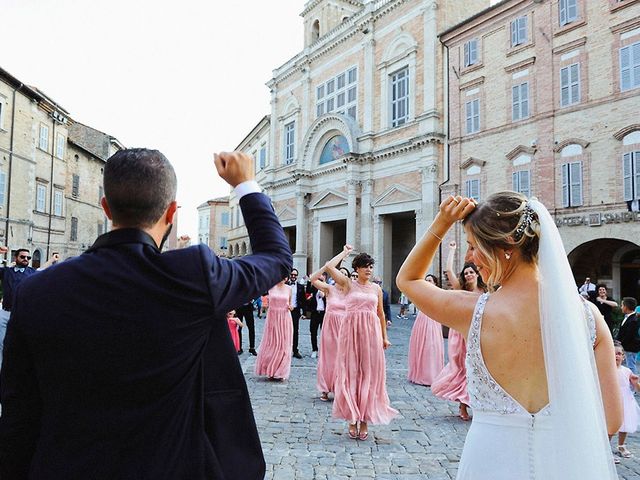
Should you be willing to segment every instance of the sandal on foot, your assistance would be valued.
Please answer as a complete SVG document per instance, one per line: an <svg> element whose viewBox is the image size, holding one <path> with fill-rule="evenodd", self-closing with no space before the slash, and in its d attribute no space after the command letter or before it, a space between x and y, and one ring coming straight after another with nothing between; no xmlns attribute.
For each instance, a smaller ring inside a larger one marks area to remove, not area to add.
<svg viewBox="0 0 640 480"><path fill-rule="evenodd" d="M358 437L358 435L357 424L353 423L355 424L349 424L348 433L349 437L352 439L357 439Z"/></svg>
<svg viewBox="0 0 640 480"><path fill-rule="evenodd" d="M321 401L322 401L326 402L329 401L329 397L327 392L322 392L321 396L319 397Z"/></svg>
<svg viewBox="0 0 640 480"><path fill-rule="evenodd" d="M624 458L630 458L632 455L630 451L626 448L626 445L620 445L617 447L618 453L619 455Z"/></svg>
<svg viewBox="0 0 640 480"><path fill-rule="evenodd" d="M363 441L367 440L368 436L368 431L364 431L366 432L360 432L358 436L359 440Z"/></svg>

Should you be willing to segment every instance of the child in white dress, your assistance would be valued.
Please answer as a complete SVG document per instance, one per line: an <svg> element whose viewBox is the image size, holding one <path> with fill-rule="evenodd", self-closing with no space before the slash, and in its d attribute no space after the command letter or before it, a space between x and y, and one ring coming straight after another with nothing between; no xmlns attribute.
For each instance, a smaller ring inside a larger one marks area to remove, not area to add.
<svg viewBox="0 0 640 480"><path fill-rule="evenodd" d="M615 341L615 357L618 375L619 384L623 401L623 407L624 415L623 422L618 433L618 443L617 452L621 457L626 458L631 457L631 452L626 448L625 441L628 433L635 433L640 425L640 408L634 396L634 391L640 391L639 377L631 372L631 370L622 364L624 360L625 355L621 342Z"/></svg>

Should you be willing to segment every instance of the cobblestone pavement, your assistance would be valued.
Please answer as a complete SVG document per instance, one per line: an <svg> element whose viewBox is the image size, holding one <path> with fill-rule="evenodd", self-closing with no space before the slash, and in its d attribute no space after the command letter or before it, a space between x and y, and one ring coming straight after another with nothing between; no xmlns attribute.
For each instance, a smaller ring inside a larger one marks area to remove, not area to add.
<svg viewBox="0 0 640 480"><path fill-rule="evenodd" d="M445 480L455 479L458 463L469 424L457 418L457 404L436 399L427 387L410 384L406 379L408 343L414 316L407 319L394 319L398 308L393 308L394 323L388 332L393 345L387 352L387 386L392 405L401 413L390 425L371 425L369 440L363 441L348 439L346 423L331 418L331 402L321 402L315 387L316 375L316 360L310 357L309 320L300 320L300 349L304 359L293 359L290 379L286 382L271 382L253 375L255 357L247 355L247 334L243 335L245 352L240 358L246 376L267 465L267 480L327 480L348 479L413 480L422 479ZM620 480L640 479L640 432L628 436L627 446L635 455L629 459L622 459L618 469ZM258 347L265 320L256 318L256 332Z"/></svg>

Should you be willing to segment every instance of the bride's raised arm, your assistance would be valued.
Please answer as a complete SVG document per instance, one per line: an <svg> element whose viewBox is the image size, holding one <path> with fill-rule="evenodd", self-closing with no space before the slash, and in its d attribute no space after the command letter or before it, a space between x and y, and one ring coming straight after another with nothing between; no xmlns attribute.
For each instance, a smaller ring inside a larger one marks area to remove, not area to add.
<svg viewBox="0 0 640 480"><path fill-rule="evenodd" d="M457 290L443 290L430 283L425 281L425 277L434 259L438 246L448 231L455 222L464 218L475 208L475 201L467 198L449 196L441 203L439 211L432 223L423 236L414 247L404 262L397 275L396 282L398 287L416 306L423 313L439 322L457 330L466 335L477 299L479 294Z"/></svg>

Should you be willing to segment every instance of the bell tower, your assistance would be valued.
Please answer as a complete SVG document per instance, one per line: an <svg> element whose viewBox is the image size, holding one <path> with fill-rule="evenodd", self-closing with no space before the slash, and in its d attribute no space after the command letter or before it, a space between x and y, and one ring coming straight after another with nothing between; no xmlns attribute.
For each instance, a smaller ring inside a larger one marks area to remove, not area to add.
<svg viewBox="0 0 640 480"><path fill-rule="evenodd" d="M363 8L365 1L359 0L308 0L303 11L300 15L303 17L305 29L304 47L306 48L328 32L339 25L349 17Z"/></svg>

